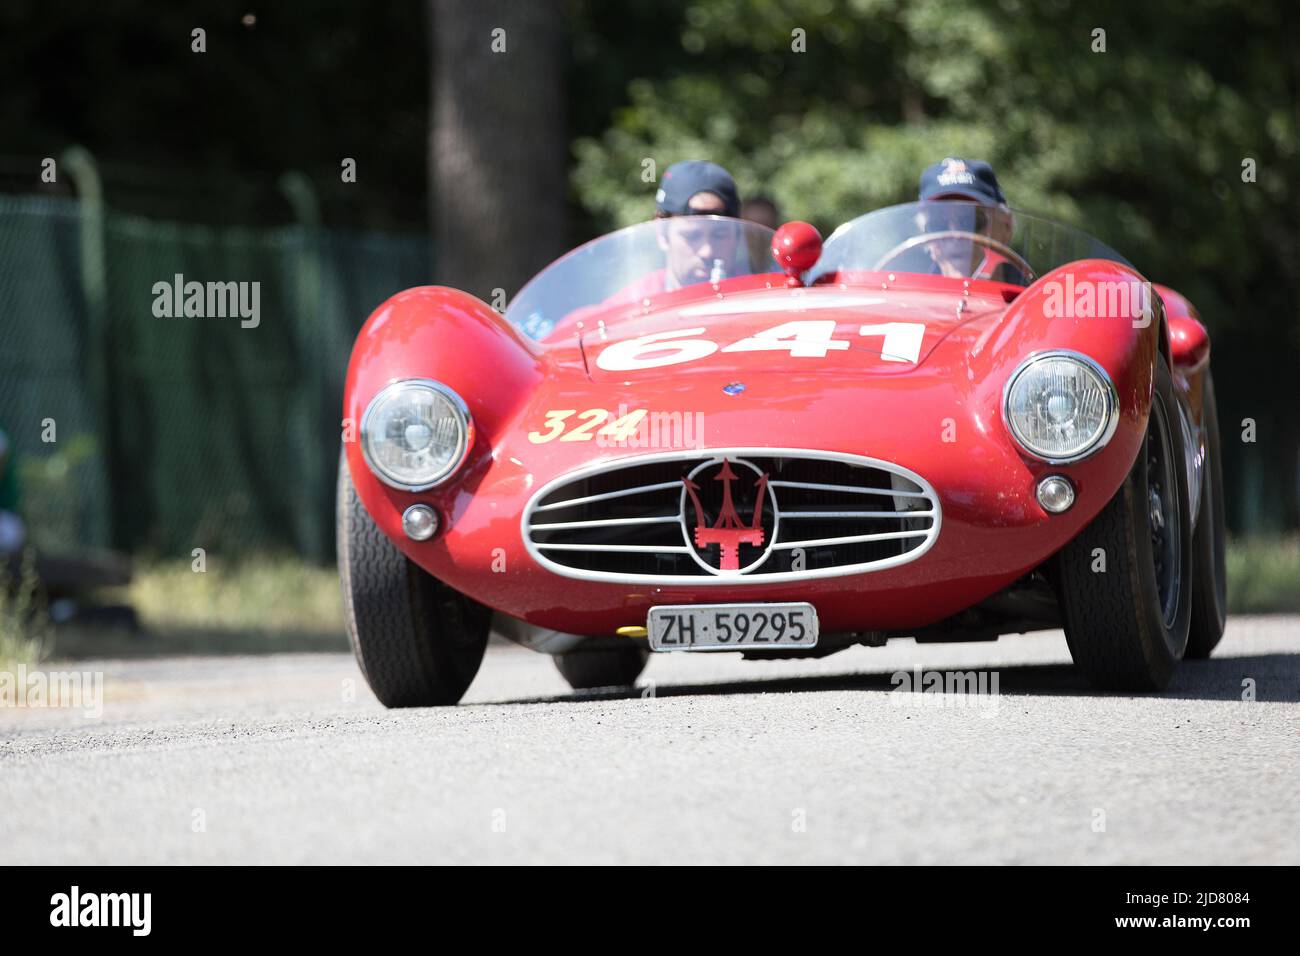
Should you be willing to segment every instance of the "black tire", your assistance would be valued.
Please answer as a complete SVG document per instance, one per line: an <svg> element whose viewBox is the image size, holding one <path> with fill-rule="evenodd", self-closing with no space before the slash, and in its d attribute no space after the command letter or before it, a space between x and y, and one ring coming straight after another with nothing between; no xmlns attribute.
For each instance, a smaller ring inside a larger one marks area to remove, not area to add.
<svg viewBox="0 0 1300 956"><path fill-rule="evenodd" d="M1186 657L1196 659L1207 658L1220 641L1225 627L1227 610L1226 583L1226 542L1222 469L1218 420L1212 378L1207 370L1203 398L1203 425L1205 433L1206 459L1199 519L1193 542L1194 562L1191 615Z"/></svg>
<svg viewBox="0 0 1300 956"><path fill-rule="evenodd" d="M381 532L358 498L345 461L340 461L337 497L337 551L347 630L359 667L377 698L387 707L443 706L457 703L468 688L483 661L490 627L491 611L429 575L403 555Z"/></svg>
<svg viewBox="0 0 1300 956"><path fill-rule="evenodd" d="M577 650L553 656L555 664L560 673L574 690L582 690L607 687L623 687L632 686L643 670L648 659L649 651L636 645L623 648L610 648L595 650Z"/></svg>
<svg viewBox="0 0 1300 956"><path fill-rule="evenodd" d="M1155 389L1146 438L1125 481L1108 505L1058 556L1055 575L1064 629L1073 660L1092 685L1104 690L1133 691L1160 690L1167 685L1186 648L1191 610L1192 554L1183 433L1169 370L1162 355L1157 361ZM1097 548L1105 558L1105 573L1094 570Z"/></svg>

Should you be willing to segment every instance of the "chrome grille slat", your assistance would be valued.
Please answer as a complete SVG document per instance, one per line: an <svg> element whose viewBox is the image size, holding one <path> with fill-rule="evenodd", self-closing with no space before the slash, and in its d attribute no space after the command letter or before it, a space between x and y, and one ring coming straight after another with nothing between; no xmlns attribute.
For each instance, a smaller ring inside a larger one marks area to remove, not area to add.
<svg viewBox="0 0 1300 956"><path fill-rule="evenodd" d="M775 549L788 549L798 547L816 547L872 541L881 541L928 535L928 530L892 532L811 540L802 540L787 542L778 542L771 546Z"/></svg>
<svg viewBox="0 0 1300 956"><path fill-rule="evenodd" d="M587 545L565 544L539 544L535 546L544 550L571 550L640 553L689 553L690 549L686 547L669 547L626 545Z"/></svg>
<svg viewBox="0 0 1300 956"><path fill-rule="evenodd" d="M929 497L923 492L913 492L902 490L898 490L874 488L861 488L849 486L773 480L770 484L774 487L781 487L831 491L841 491L858 494L874 494L884 496L907 497Z"/></svg>
<svg viewBox="0 0 1300 956"><path fill-rule="evenodd" d="M860 573L893 567L920 557L937 540L943 515L938 496L924 478L897 464L851 454L782 448L725 448L667 452L601 462L548 482L531 499L520 521L525 545L536 561L559 575L588 580L667 585L760 584ZM757 542L748 537L733 547L731 568L737 568L736 549L744 555L737 570L723 570L719 541L718 497L705 494L700 528L709 527L712 540L698 546L692 536L694 505L685 493L682 478L696 472L700 483L719 477L709 469L726 459L735 464L736 498L745 535L751 535L764 474L770 495ZM828 537L817 537L818 532L839 532ZM826 520L844 522L828 529Z"/></svg>
<svg viewBox="0 0 1300 956"><path fill-rule="evenodd" d="M935 512L931 511L909 511L873 512L821 512L785 511L781 512L782 519L822 519L829 518L846 519L895 518L902 514L908 517L922 517L933 516ZM673 520L677 520L677 516L673 516Z"/></svg>
<svg viewBox="0 0 1300 956"><path fill-rule="evenodd" d="M542 505L533 510L539 511L550 510L574 506L654 491L680 487L680 482L674 481L643 486Z"/></svg>
<svg viewBox="0 0 1300 956"><path fill-rule="evenodd" d="M607 519L600 519L583 521L561 522L542 524L535 524L531 526L533 531L548 529L569 529L583 527L612 526L656 523L679 522L679 515L675 515L629 518Z"/></svg>

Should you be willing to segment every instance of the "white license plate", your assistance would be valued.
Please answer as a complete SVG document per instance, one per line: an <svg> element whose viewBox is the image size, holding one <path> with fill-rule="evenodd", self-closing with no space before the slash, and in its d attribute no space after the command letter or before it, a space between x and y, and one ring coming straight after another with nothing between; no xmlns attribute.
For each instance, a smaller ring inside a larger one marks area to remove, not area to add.
<svg viewBox="0 0 1300 956"><path fill-rule="evenodd" d="M647 623L649 646L655 651L722 650L752 650L812 647L817 644L819 629L815 607L806 603L742 604L657 606L650 609Z"/></svg>

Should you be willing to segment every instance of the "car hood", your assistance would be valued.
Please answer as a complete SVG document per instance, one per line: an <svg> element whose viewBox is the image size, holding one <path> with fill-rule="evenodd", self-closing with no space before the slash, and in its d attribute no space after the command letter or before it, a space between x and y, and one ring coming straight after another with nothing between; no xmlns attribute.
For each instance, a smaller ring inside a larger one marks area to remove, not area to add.
<svg viewBox="0 0 1300 956"><path fill-rule="evenodd" d="M971 294L962 290L878 290L832 286L823 288L766 289L711 296L640 312L585 329L576 339L589 377L593 382L634 382L671 377L687 370L742 373L855 370L867 374L903 374L916 368L953 329L969 321L1004 311L1008 303L1001 293ZM803 326L797 351L787 344L761 349L736 344L790 322L833 322L833 335L824 334L828 326ZM631 340L664 333L663 343L634 348ZM910 327L885 336L896 324ZM686 354L694 356L681 362L672 359Z"/></svg>

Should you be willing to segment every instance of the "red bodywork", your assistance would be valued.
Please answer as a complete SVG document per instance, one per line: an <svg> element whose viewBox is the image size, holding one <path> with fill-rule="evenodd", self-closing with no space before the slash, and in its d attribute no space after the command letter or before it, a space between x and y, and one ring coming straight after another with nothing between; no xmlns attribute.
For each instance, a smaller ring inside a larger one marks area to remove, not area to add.
<svg viewBox="0 0 1300 956"><path fill-rule="evenodd" d="M581 329L572 321L540 343L527 339L489 306L465 293L442 287L418 287L393 296L370 316L353 350L346 383L345 418L359 423L369 400L385 385L404 378L432 378L453 388L470 407L476 432L466 465L442 486L418 494L394 490L373 477L356 442L346 444L347 463L362 503L395 545L428 572L497 611L555 630L578 635L611 635L621 626L643 624L652 605L739 601L807 601L815 605L823 631L912 631L940 621L1005 588L1052 556L1101 510L1119 487L1144 438L1157 348L1168 356L1195 435L1209 341L1189 304L1170 289L1158 289L1165 304L1152 322L1135 322L1128 314L1090 318L1046 318L1044 287L1049 280L1130 281L1141 277L1123 264L1095 258L1063 266L1024 289L995 282L910 274L859 273L827 276L813 288L789 288L783 275L748 276L676 290L649 301L584 310ZM521 517L530 498L546 483L599 461L635 457L655 449L601 448L592 440L533 442L528 433L543 431L548 411L622 408L704 415L703 448L759 447L808 449L868 456L907 467L931 484L942 505L942 530L920 558L885 570L793 582L657 586L579 580L549 571L532 557L521 535ZM1031 353L1067 348L1091 357L1110 373L1123 410L1116 433L1103 449L1080 463L1053 467L1021 454L1003 425L1002 390L1013 370ZM716 352L691 361L631 372L605 370L597 365L601 352L626 339L664 330L705 329L696 336L724 345L790 320L835 320L835 338L852 344L821 357L793 357L789 351ZM858 335L860 325L895 322L925 323L917 362L890 361L880 355L882 339ZM1048 473L1067 474L1077 489L1076 505L1062 515L1047 515L1034 498L1036 481ZM441 531L429 542L412 542L402 533L400 515L413 502L430 503L441 517ZM731 395L723 387L739 381L745 390Z"/></svg>

